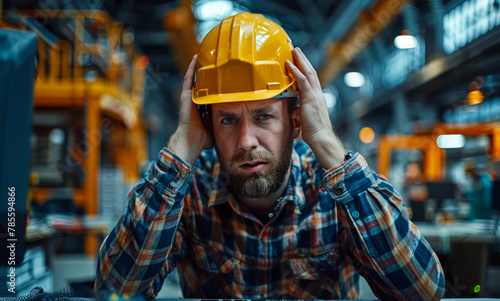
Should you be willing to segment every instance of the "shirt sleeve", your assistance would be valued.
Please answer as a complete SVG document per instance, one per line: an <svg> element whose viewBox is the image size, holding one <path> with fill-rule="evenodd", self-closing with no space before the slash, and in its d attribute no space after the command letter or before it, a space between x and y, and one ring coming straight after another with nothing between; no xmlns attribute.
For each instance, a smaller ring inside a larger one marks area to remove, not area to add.
<svg viewBox="0 0 500 301"><path fill-rule="evenodd" d="M345 234L340 236L346 239L347 252L353 260L359 272L367 281L377 297L383 300L439 300L443 297L445 288L444 274L437 256L415 225L410 221L405 207L399 194L383 175L377 174L369 168L366 161L361 155L356 153L352 158L339 167L325 171L322 178L322 184L331 197L339 204L339 217L345 229Z"/></svg>
<svg viewBox="0 0 500 301"><path fill-rule="evenodd" d="M148 175L141 179L128 195L128 205L125 213L111 232L106 238L101 246L98 257L96 282L95 289L98 297L104 292L116 292L122 295L132 296L141 294L148 299L156 297L168 273L172 271L178 261L186 256L186 248L183 239L182 230L177 231L185 200L189 197L188 193L190 184L194 181L194 168L164 147L160 152L158 160L153 164Z"/></svg>

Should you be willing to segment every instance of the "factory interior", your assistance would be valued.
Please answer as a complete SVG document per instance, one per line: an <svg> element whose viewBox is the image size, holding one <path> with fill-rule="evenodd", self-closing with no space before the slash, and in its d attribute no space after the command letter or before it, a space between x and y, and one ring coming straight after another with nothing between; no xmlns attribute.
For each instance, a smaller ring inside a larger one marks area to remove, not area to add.
<svg viewBox="0 0 500 301"><path fill-rule="evenodd" d="M37 286L48 293L71 292L84 298L93 298L99 248L127 209L127 195L148 171L178 126L179 102L184 76L205 35L225 18L241 12L261 14L280 25L288 34L294 46L301 49L317 72L333 129L348 150L362 154L371 168L388 179L401 196L410 218L438 256L445 275L445 298L500 298L500 95L500 0L117 0L0 0L0 236L0 297L26 296ZM177 269L167 277L157 298L176 299L183 298ZM9 291L12 253L7 247L11 224L6 215L15 209L15 294ZM377 298L366 281L361 279L362 300Z"/></svg>

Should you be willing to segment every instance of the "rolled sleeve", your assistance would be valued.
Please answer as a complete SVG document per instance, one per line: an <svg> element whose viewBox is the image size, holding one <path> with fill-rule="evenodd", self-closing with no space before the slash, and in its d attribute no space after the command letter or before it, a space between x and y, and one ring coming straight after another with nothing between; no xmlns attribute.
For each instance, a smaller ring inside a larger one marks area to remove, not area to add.
<svg viewBox="0 0 500 301"><path fill-rule="evenodd" d="M354 153L350 159L340 166L335 168L330 169L324 172L322 183L326 190L335 201L341 203L346 217L349 220L346 229L358 233L352 237L361 237L362 241L355 239L354 243L359 250L364 249L370 257L376 257L379 253L370 236L367 225L373 220L374 214L369 204L361 200L365 199L362 196L368 189L377 185L376 181L371 172L365 159L358 153Z"/></svg>
<svg viewBox="0 0 500 301"><path fill-rule="evenodd" d="M194 180L195 168L183 160L166 148L163 148L159 153L157 163L152 166L149 176L147 178L148 182L152 184L159 192L168 197L171 197L178 193L185 194L185 192Z"/></svg>

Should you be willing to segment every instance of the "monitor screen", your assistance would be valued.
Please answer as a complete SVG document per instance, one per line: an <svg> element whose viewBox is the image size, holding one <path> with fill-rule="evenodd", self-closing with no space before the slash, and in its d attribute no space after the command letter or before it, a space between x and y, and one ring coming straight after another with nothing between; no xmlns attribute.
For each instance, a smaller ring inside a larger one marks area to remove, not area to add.
<svg viewBox="0 0 500 301"><path fill-rule="evenodd" d="M26 225L27 217L27 198L29 182L30 164L30 139L32 128L33 104L33 94L35 75L35 61L38 41L35 33L10 30L0 28L0 167L0 246L0 265L11 266L20 266L24 258Z"/></svg>
<svg viewBox="0 0 500 301"><path fill-rule="evenodd" d="M449 199L455 199L455 184L451 182L427 182L428 196L429 199L434 199L436 203L436 209L442 209L442 205L444 200Z"/></svg>

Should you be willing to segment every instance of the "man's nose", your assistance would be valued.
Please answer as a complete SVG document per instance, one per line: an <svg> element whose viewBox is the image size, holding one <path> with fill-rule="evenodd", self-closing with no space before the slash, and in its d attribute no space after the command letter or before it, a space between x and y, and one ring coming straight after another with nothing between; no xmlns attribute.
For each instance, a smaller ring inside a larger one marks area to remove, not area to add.
<svg viewBox="0 0 500 301"><path fill-rule="evenodd" d="M238 142L238 147L243 150L248 151L258 147L258 143L257 134L257 130L249 120L243 120L240 125L240 128Z"/></svg>

